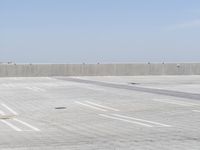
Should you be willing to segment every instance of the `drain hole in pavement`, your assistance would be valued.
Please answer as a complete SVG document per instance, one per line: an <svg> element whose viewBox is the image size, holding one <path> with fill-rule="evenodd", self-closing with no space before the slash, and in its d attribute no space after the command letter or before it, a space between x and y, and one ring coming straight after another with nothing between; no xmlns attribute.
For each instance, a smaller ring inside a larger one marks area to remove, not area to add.
<svg viewBox="0 0 200 150"><path fill-rule="evenodd" d="M129 83L135 85L135 84L139 84L137 83L131 82L133 83Z"/></svg>
<svg viewBox="0 0 200 150"><path fill-rule="evenodd" d="M66 109L66 107L55 107L55 109Z"/></svg>

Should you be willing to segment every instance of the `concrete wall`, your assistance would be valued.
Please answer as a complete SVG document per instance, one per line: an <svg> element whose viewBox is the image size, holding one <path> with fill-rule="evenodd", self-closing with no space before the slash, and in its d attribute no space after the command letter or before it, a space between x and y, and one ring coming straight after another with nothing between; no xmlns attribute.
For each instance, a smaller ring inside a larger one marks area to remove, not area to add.
<svg viewBox="0 0 200 150"><path fill-rule="evenodd" d="M176 63L158 64L154 63L156 64L15 64L0 64L0 77L28 77L51 76L125 76L146 75L200 75L200 63L180 63L178 66Z"/></svg>

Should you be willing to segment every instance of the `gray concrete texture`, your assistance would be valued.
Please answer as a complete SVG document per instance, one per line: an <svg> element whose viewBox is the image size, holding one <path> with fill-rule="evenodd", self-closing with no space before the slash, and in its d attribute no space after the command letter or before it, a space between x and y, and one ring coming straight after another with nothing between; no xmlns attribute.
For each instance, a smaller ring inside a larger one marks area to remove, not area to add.
<svg viewBox="0 0 200 150"><path fill-rule="evenodd" d="M200 89L200 76L154 76L98 77L97 76L89 77L82 77L18 77L0 78L0 150L198 150L200 149ZM192 98L192 95L198 95L199 99ZM183 98L186 93L188 96Z"/></svg>
<svg viewBox="0 0 200 150"><path fill-rule="evenodd" d="M147 75L200 75L200 63L174 63L160 64L156 63L152 64L143 64L136 63L134 64L1 64L0 67L0 77L34 77L57 76L126 76Z"/></svg>

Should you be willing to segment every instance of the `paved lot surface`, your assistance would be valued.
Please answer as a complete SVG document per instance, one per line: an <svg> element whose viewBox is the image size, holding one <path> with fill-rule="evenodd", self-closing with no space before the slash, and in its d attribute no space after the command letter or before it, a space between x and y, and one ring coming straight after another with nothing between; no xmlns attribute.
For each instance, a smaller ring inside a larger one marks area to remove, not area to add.
<svg viewBox="0 0 200 150"><path fill-rule="evenodd" d="M24 150L28 149L35 150L56 150L54 149L69 150L129 150L199 150L200 148L200 76L149 76L143 77L70 77L40 78L0 78L0 150L7 150L11 149L18 150Z"/></svg>

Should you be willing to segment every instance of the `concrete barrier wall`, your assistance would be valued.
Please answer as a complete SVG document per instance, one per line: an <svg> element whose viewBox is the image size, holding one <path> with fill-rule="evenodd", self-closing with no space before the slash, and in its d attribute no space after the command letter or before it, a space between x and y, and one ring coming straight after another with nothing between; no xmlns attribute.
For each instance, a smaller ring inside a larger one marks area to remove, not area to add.
<svg viewBox="0 0 200 150"><path fill-rule="evenodd" d="M185 63L175 64L177 63L158 64L154 63L156 64L0 64L0 77L34 77L57 76L125 76L146 75L200 75L200 63Z"/></svg>

